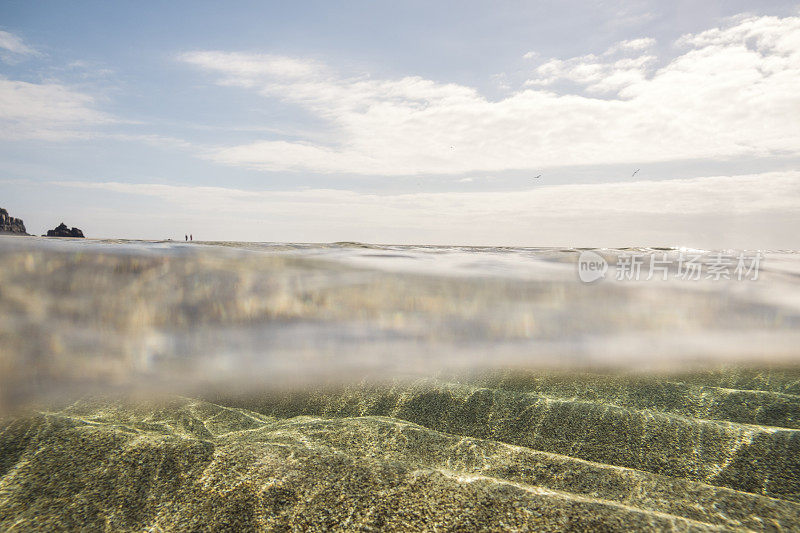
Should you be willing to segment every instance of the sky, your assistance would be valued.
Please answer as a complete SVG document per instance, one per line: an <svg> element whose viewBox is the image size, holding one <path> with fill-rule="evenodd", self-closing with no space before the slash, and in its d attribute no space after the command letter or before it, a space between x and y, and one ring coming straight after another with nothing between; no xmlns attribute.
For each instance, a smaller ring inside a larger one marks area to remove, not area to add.
<svg viewBox="0 0 800 533"><path fill-rule="evenodd" d="M0 206L24 220L30 233L39 234L63 221L97 238L181 239L190 232L196 240L541 246L685 246L702 248L800 249L800 1L507 1L192 2L4 0L0 5Z"/></svg>

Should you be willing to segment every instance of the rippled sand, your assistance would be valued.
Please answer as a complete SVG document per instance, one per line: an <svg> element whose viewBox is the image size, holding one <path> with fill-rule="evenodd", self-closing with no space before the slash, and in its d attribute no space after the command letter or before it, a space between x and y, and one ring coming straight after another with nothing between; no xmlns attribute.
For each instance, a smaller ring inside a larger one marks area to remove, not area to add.
<svg viewBox="0 0 800 533"><path fill-rule="evenodd" d="M59 410L6 421L0 428L0 527L5 530L60 529L187 531L296 530L575 530L800 530L800 404L798 371L739 371L658 378L598 374L492 373L477 383L424 380L413 383L350 386L339 389L274 392L257 397L215 398L228 406L185 398L157 404L83 400Z"/></svg>
<svg viewBox="0 0 800 533"><path fill-rule="evenodd" d="M800 258L793 252L768 252L758 282L579 282L575 268L579 250L335 245L194 244L0 238L0 530L225 531L272 530L713 530L800 531ZM596 250L612 264L626 250ZM680 254L679 250L639 249L641 253Z"/></svg>

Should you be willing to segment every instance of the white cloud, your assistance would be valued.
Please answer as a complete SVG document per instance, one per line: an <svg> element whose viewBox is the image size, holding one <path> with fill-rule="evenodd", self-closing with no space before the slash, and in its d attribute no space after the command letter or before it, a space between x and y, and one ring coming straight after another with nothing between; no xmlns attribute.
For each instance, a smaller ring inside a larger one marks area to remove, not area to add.
<svg viewBox="0 0 800 533"><path fill-rule="evenodd" d="M370 220L366 215L389 212L403 219L438 217L472 220L476 217L486 217L497 222L499 215L507 216L509 220L519 220L533 216L563 218L586 215L597 216L616 214L641 215L655 214L676 216L698 214L722 216L734 216L775 211L788 211L800 214L800 171L730 176L718 176L683 179L543 186L528 190L492 192L431 192L388 194L376 194L334 189L308 189L297 191L255 191L221 187L109 182L53 181L52 185L67 187L100 190L153 197L189 208L223 214L227 213L256 214L286 209L288 205L300 207L295 213L308 213L311 208L317 218L336 213L337 217L342 215L342 205L348 205L345 215L356 220Z"/></svg>
<svg viewBox="0 0 800 533"><path fill-rule="evenodd" d="M776 154L800 155L800 47L800 18L752 17L736 21L729 26L681 38L682 54L658 69L648 50L653 40L645 38L622 42L603 55L549 61L541 65L528 87L498 101L488 101L473 88L412 77L389 80L341 76L317 62L279 56L213 52L191 52L180 58L218 76L219 83L257 90L261 95L296 105L327 121L338 142L333 145L311 137L301 141L273 140L221 147L205 155L221 163L271 171L284 170L389 175L537 169L548 166L682 160L700 158L766 157ZM587 94L558 94L542 87L563 78L586 87Z"/></svg>
<svg viewBox="0 0 800 533"><path fill-rule="evenodd" d="M621 51L641 51L653 47L656 43L655 39L649 38L640 38L636 39L622 41L614 45L607 50L606 55L609 55Z"/></svg>
<svg viewBox="0 0 800 533"><path fill-rule="evenodd" d="M546 185L522 191L373 194L344 190L312 189L285 191L257 191L220 187L76 181L28 182L17 180L0 180L0 187L10 187L20 199L29 194L34 206L45 189L63 198L91 198L90 202L66 202L60 215L95 237L126 238L183 237L184 232L192 232L197 240L223 240L302 242L360 241L365 242L532 246L611 246L680 245L709 249L732 248L800 248L800 237L796 230L800 222L800 171L656 181L629 181L584 185ZM53 214L43 211L35 217L31 207L25 221L46 220Z"/></svg>
<svg viewBox="0 0 800 533"><path fill-rule="evenodd" d="M262 77L273 77L287 79L303 79L322 71L326 68L311 61L296 59L278 55L229 53L213 51L200 51L198 52L190 52L179 55L179 59L202 68L216 70L228 75L228 83L236 85L251 86L254 81Z"/></svg>
<svg viewBox="0 0 800 533"><path fill-rule="evenodd" d="M796 248L800 242L795 228L800 221L800 172L778 172L755 175L577 185L544 186L525 191L373 194L342 190L314 189L295 191L253 191L229 188L107 182L50 181L51 186L91 191L94 197L103 192L125 195L129 208L97 214L76 212L75 219L87 228L96 227L95 236L121 237L164 237L167 228L194 228L195 238L226 240L310 242L351 240L369 242L557 246L683 245L702 248ZM154 199L166 204L151 216L141 218L142 206L152 207Z"/></svg>
<svg viewBox="0 0 800 533"><path fill-rule="evenodd" d="M106 133L102 135L103 138L127 142L130 141L139 142L160 148L166 148L176 150L189 150L197 147L186 140L176 137L154 134L137 134L115 133Z"/></svg>
<svg viewBox="0 0 800 533"><path fill-rule="evenodd" d="M131 209L115 211L111 222L107 211L99 212L94 220L82 211L75 218L87 227L103 228L106 237L162 237L172 228L195 228L196 239L305 242L352 240L368 242L559 246L682 245L705 248L797 248L799 241L795 229L799 223L800 171L754 175L579 185L543 186L532 190L496 192L451 192L396 194L370 194L344 190L312 189L296 191L252 191L220 187L184 186L106 182L52 182L48 185L126 195ZM152 207L154 199L165 204L155 215L142 218L138 205ZM215 224L207 223L212 213Z"/></svg>
<svg viewBox="0 0 800 533"><path fill-rule="evenodd" d="M90 136L88 127L111 122L112 118L94 109L94 99L90 96L73 90L63 85L55 83L38 84L0 78L0 139L10 140L31 139L60 140Z"/></svg>
<svg viewBox="0 0 800 533"><path fill-rule="evenodd" d="M608 56L627 48L616 45L601 56L588 55L566 60L553 59L539 66L535 71L539 77L526 82L526 86L547 86L561 80L568 80L586 86L587 91L591 93L598 93L617 92L626 87L645 81L647 75L656 59L653 55L642 55L631 58L619 58L609 61Z"/></svg>
<svg viewBox="0 0 800 533"><path fill-rule="evenodd" d="M37 51L24 43L21 38L11 33L4 31L0 31L0 57L4 62L13 63L17 62L23 56L32 56L41 55Z"/></svg>

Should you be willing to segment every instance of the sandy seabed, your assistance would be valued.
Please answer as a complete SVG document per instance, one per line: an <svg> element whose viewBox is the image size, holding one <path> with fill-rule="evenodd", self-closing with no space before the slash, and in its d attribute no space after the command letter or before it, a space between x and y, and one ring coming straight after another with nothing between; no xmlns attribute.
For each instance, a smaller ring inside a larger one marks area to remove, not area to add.
<svg viewBox="0 0 800 533"><path fill-rule="evenodd" d="M765 252L757 280L682 281L673 267L667 280L581 282L578 276L579 249L431 247L340 244L194 243L70 240L0 237L0 531L479 531L800 530L800 254L790 251ZM595 249L612 268L632 253L679 263L685 249ZM701 255L709 269L716 253Z"/></svg>
<svg viewBox="0 0 800 533"><path fill-rule="evenodd" d="M7 531L62 530L158 531L495 530L578 531L656 530L698 531L717 530L800 531L800 370L723 370L672 376L550 372L493 372L465 379L368 384L197 399L181 398L155 403L83 399L67 407L8 418L0 424L0 529Z"/></svg>

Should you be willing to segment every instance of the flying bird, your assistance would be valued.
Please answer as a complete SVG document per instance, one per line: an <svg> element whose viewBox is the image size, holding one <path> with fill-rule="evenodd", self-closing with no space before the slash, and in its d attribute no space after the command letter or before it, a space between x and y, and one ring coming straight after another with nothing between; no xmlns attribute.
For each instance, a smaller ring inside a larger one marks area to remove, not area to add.
<svg viewBox="0 0 800 533"><path fill-rule="evenodd" d="M541 178L542 175L541 174L536 176L533 178L535 179Z"/></svg>
<svg viewBox="0 0 800 533"><path fill-rule="evenodd" d="M631 177L633 177L638 173L640 169L636 169L634 173L633 173Z"/></svg>

